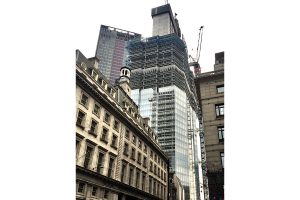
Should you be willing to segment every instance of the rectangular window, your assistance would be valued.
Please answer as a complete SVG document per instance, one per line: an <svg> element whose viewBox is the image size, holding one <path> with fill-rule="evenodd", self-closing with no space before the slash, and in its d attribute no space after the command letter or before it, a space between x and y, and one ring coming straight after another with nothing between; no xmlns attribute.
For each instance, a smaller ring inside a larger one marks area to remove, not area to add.
<svg viewBox="0 0 300 200"><path fill-rule="evenodd" d="M110 158L108 172L108 176L107 174L108 177L113 178L113 174L114 162L115 159L111 157Z"/></svg>
<svg viewBox="0 0 300 200"><path fill-rule="evenodd" d="M84 183L80 182L79 181L78 188L77 192L80 193L84 193L85 185Z"/></svg>
<svg viewBox="0 0 300 200"><path fill-rule="evenodd" d="M104 190L104 196L102 197L107 198L108 198L109 194L109 191L108 190Z"/></svg>
<svg viewBox="0 0 300 200"><path fill-rule="evenodd" d="M108 123L109 125L110 121L110 114L106 112L105 111L104 118L104 122Z"/></svg>
<svg viewBox="0 0 300 200"><path fill-rule="evenodd" d="M103 141L107 143L108 131L108 129L104 128L103 128L101 137L101 141Z"/></svg>
<svg viewBox="0 0 300 200"><path fill-rule="evenodd" d="M217 87L216 85L217 93L224 93L224 85L218 85Z"/></svg>
<svg viewBox="0 0 300 200"><path fill-rule="evenodd" d="M88 103L88 96L83 93L82 92L81 101L80 99L80 104L81 104L86 107L87 107Z"/></svg>
<svg viewBox="0 0 300 200"><path fill-rule="evenodd" d="M147 153L147 147L145 143L144 145L144 150L143 148L144 153L148 154Z"/></svg>
<svg viewBox="0 0 300 200"><path fill-rule="evenodd" d="M142 149L142 141L140 140L138 140L138 148Z"/></svg>
<svg viewBox="0 0 300 200"><path fill-rule="evenodd" d="M153 172L152 165L153 165L151 160L150 163L150 172Z"/></svg>
<svg viewBox="0 0 300 200"><path fill-rule="evenodd" d="M149 193L152 194L152 179L153 178L149 177Z"/></svg>
<svg viewBox="0 0 300 200"><path fill-rule="evenodd" d="M145 190L145 186L146 176L143 172L142 179L142 190L144 191Z"/></svg>
<svg viewBox="0 0 300 200"><path fill-rule="evenodd" d="M97 104L94 105L93 113L97 116L99 116L100 106Z"/></svg>
<svg viewBox="0 0 300 200"><path fill-rule="evenodd" d="M116 119L114 122L114 124L113 128L117 131L119 131L119 123Z"/></svg>
<svg viewBox="0 0 300 200"><path fill-rule="evenodd" d="M101 174L103 173L103 169L104 165L103 167L104 155L106 155L102 152L99 152L98 159L97 168L97 172Z"/></svg>
<svg viewBox="0 0 300 200"><path fill-rule="evenodd" d="M124 155L128 156L128 153L129 147L128 143L125 142L124 144L124 148L123 153Z"/></svg>
<svg viewBox="0 0 300 200"><path fill-rule="evenodd" d="M130 168L129 175L129 185L131 185L133 180L133 168Z"/></svg>
<svg viewBox="0 0 300 200"><path fill-rule="evenodd" d="M92 147L88 146L87 146L85 155L84 166L86 168L88 168L90 162L91 156L93 149Z"/></svg>
<svg viewBox="0 0 300 200"><path fill-rule="evenodd" d="M125 182L126 176L126 170L127 164L124 163L122 166L121 177L121 182Z"/></svg>
<svg viewBox="0 0 300 200"><path fill-rule="evenodd" d="M219 141L222 142L224 141L224 126L220 127L218 127L218 133Z"/></svg>
<svg viewBox="0 0 300 200"><path fill-rule="evenodd" d="M224 152L221 152L220 154L222 167L224 168Z"/></svg>
<svg viewBox="0 0 300 200"><path fill-rule="evenodd" d="M142 153L138 152L138 156L137 161L140 165L141 163L141 154Z"/></svg>
<svg viewBox="0 0 300 200"><path fill-rule="evenodd" d="M77 118L76 124L83 127L83 125L85 118L86 114L83 112L79 110Z"/></svg>
<svg viewBox="0 0 300 200"><path fill-rule="evenodd" d="M97 187L95 186L92 187L92 192L91 196L96 196L97 192Z"/></svg>
<svg viewBox="0 0 300 200"><path fill-rule="evenodd" d="M153 157L153 151L151 149L150 156L152 159Z"/></svg>
<svg viewBox="0 0 300 200"><path fill-rule="evenodd" d="M136 188L139 188L140 184L140 181L139 183L140 179L140 173L138 170L136 173Z"/></svg>
<svg viewBox="0 0 300 200"><path fill-rule="evenodd" d="M115 135L113 135L111 145L112 147L117 148L117 138L119 138Z"/></svg>
<svg viewBox="0 0 300 200"><path fill-rule="evenodd" d="M132 148L131 155L131 159L135 160L135 148Z"/></svg>
<svg viewBox="0 0 300 200"><path fill-rule="evenodd" d="M92 120L91 122L90 133L96 135L97 130L98 122L93 119Z"/></svg>
<svg viewBox="0 0 300 200"><path fill-rule="evenodd" d="M147 157L145 155L143 161L143 166L146 167L147 165Z"/></svg>
<svg viewBox="0 0 300 200"><path fill-rule="evenodd" d="M154 173L156 176L156 165L154 165Z"/></svg>
<svg viewBox="0 0 300 200"><path fill-rule="evenodd" d="M222 116L224 116L224 104L217 104L216 106L215 104L216 115L217 117Z"/></svg>
<svg viewBox="0 0 300 200"><path fill-rule="evenodd" d="M130 137L130 133L128 129L127 128L125 132L125 136L128 140Z"/></svg>
<svg viewBox="0 0 300 200"><path fill-rule="evenodd" d="M136 144L136 138L134 134L132 134L132 143Z"/></svg>

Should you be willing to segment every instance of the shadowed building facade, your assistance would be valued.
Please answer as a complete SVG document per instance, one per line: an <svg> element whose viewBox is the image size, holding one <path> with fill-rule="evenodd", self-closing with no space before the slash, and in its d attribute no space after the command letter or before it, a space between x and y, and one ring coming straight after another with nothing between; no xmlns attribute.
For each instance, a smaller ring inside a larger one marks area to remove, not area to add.
<svg viewBox="0 0 300 200"><path fill-rule="evenodd" d="M131 90L131 86L129 82L130 70L126 67L121 68L120 77L114 87L98 70L99 60L95 58L87 59L78 49L76 52L76 199L115 200L168 200L168 158L159 145L157 137L154 132L148 125L149 119L141 117L137 106L130 97Z"/></svg>
<svg viewBox="0 0 300 200"><path fill-rule="evenodd" d="M195 79L195 83L197 90L198 98L201 108L202 112L205 141L206 157L207 176L208 178L209 195L211 200L224 200L224 52L220 52L215 54L215 60L214 71L198 74Z"/></svg>

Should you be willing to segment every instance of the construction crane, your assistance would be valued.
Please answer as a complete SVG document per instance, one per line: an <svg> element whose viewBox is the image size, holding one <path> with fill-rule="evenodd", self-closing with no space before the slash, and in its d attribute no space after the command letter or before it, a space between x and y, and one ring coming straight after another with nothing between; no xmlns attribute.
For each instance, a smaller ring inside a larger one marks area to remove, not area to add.
<svg viewBox="0 0 300 200"><path fill-rule="evenodd" d="M204 26L201 26L199 30L198 42L197 47L196 57L195 58L190 55L189 54L189 58L191 58L193 62L190 62L189 64L190 68L191 66L194 67L194 74L195 76L200 73L201 73L201 68L199 62L201 50L202 39L203 31Z"/></svg>

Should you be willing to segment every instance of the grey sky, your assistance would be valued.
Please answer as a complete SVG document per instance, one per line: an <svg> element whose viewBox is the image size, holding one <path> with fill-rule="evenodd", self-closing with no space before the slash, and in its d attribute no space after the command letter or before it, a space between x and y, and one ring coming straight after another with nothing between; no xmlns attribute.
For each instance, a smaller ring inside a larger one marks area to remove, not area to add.
<svg viewBox="0 0 300 200"><path fill-rule="evenodd" d="M125 0L95 1L88 1L88 4L81 4L82 12L77 14L81 15L80 27L78 31L80 31L81 38L78 38L78 43L77 48L81 50L87 57L91 57L95 55L96 48L100 26L102 24L142 34L143 37L148 37L152 36L152 25L151 8L165 4L165 0ZM214 58L214 54L221 51L225 51L224 46L224 40L222 32L225 30L225 26L222 20L222 7L223 2L218 0L213 0L205 2L197 0L170 0L169 2L172 8L173 14L177 13L177 18L178 18L182 33L187 43L189 54L195 57L198 39L199 30L200 26L204 26L200 64L203 72L213 70Z"/></svg>

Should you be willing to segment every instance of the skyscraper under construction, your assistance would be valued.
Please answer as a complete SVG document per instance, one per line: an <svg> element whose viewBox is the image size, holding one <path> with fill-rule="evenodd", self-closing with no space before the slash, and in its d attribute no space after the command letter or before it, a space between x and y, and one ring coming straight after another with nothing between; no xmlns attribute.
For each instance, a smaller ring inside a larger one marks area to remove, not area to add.
<svg viewBox="0 0 300 200"><path fill-rule="evenodd" d="M156 131L158 138L163 150L170 157L170 170L175 172L184 187L186 200L196 200L200 199L200 185L199 183L201 175L199 176L197 138L199 134L199 125L200 113L196 97L195 86L193 80L193 74L189 69L186 43L181 38L181 32L178 21L172 12L170 3L162 6L152 9L153 27L153 36L149 38L137 38L130 41L127 46L129 58L129 65L131 69L132 98L140 108L141 116L150 118L150 126Z"/></svg>

